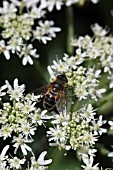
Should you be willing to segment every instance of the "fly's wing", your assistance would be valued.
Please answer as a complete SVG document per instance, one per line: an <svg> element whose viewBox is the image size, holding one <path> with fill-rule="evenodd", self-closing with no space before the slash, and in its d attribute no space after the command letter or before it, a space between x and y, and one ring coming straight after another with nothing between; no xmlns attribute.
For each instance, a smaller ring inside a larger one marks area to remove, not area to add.
<svg viewBox="0 0 113 170"><path fill-rule="evenodd" d="M56 107L59 113L61 113L64 117L67 113L68 112L71 110L73 102L73 96L75 95L74 92L74 88L71 86L67 84L66 85L63 91L62 96L58 101L56 104Z"/></svg>
<svg viewBox="0 0 113 170"><path fill-rule="evenodd" d="M44 109L43 106L43 99L48 89L48 86L50 85L46 85L44 86L43 86L34 90L31 92L30 93L32 97L33 100L37 102L35 106L40 108L43 109Z"/></svg>
<svg viewBox="0 0 113 170"><path fill-rule="evenodd" d="M56 104L56 108L57 108L59 114L60 114L64 117L65 117L70 109L69 107L70 103L71 105L72 99L66 95L65 94L64 92L61 98L60 98Z"/></svg>
<svg viewBox="0 0 113 170"><path fill-rule="evenodd" d="M57 101L56 106L57 109L60 115L61 113L63 116L65 111L66 113L66 107L67 109L66 104L66 100L65 95L61 95L63 96Z"/></svg>
<svg viewBox="0 0 113 170"><path fill-rule="evenodd" d="M43 97L47 91L49 86L50 85L46 85L44 86L43 86L32 91L31 93L32 93L36 96L40 95L38 96Z"/></svg>

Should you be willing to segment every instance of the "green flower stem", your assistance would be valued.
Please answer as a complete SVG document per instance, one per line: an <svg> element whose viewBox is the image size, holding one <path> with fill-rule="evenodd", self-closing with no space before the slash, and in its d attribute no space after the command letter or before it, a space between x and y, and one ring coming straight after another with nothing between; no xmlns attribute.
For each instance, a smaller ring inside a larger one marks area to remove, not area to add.
<svg viewBox="0 0 113 170"><path fill-rule="evenodd" d="M66 17L67 25L66 23L67 27L67 53L71 55L73 54L74 48L75 47L71 46L71 39L74 35L74 24L73 11L73 7L71 6L69 7L67 7L66 10Z"/></svg>
<svg viewBox="0 0 113 170"><path fill-rule="evenodd" d="M25 6L24 2L21 2L21 6L19 8L19 15L22 15L23 11L23 10Z"/></svg>

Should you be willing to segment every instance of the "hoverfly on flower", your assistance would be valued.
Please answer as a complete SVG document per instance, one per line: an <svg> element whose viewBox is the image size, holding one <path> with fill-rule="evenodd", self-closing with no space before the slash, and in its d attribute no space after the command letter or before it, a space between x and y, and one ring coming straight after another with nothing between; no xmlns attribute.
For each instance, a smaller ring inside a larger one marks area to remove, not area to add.
<svg viewBox="0 0 113 170"><path fill-rule="evenodd" d="M33 91L34 95L40 95L40 99L41 97L43 101L43 108L49 111L51 111L55 109L56 110L56 105L57 105L62 108L62 109L64 108L64 104L66 104L66 96L70 95L68 93L69 89L71 92L73 88L68 84L68 80L65 74L60 74L58 75L57 75L55 80L49 84L37 89ZM57 114L58 112L59 108L57 111ZM57 108L59 107L57 106Z"/></svg>

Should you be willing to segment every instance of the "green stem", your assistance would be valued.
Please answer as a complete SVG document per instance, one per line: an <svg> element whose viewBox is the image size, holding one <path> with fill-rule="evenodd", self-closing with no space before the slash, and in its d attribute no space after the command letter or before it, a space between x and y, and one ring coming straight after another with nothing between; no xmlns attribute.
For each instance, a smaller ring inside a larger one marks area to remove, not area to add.
<svg viewBox="0 0 113 170"><path fill-rule="evenodd" d="M24 2L21 2L21 4L19 8L19 15L22 15L23 11L23 10L25 6Z"/></svg>
<svg viewBox="0 0 113 170"><path fill-rule="evenodd" d="M74 24L73 11L73 7L71 6L69 7L67 7L66 13L67 27L67 50L68 54L72 55L74 50L74 48L75 47L71 46L71 39L74 35Z"/></svg>

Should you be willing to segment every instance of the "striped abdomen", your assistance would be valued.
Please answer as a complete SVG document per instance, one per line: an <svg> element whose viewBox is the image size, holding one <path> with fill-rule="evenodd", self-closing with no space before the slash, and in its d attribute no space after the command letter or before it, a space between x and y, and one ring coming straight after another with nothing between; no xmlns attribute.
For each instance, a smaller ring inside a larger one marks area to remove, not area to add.
<svg viewBox="0 0 113 170"><path fill-rule="evenodd" d="M48 110L52 110L55 106L57 101L61 98L62 94L62 91L60 90L56 91L58 92L51 90L49 90L45 95L43 102L43 104L44 108Z"/></svg>

